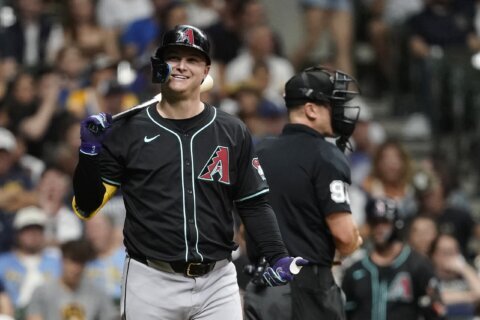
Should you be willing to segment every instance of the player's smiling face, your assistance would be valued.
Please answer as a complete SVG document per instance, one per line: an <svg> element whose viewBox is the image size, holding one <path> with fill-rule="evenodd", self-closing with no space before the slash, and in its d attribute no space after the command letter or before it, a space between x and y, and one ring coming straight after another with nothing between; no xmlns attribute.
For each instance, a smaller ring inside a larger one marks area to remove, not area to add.
<svg viewBox="0 0 480 320"><path fill-rule="evenodd" d="M188 47L177 46L167 49L164 56L165 61L170 65L172 69L167 86L173 91L185 92L186 91L192 91L198 89L202 81L208 73L209 67L204 56L196 50Z"/></svg>

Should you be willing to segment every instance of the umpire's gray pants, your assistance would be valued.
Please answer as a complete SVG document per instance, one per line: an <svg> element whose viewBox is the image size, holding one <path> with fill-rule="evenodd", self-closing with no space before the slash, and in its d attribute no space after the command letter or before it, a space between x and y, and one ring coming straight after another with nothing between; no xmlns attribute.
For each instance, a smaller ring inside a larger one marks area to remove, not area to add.
<svg viewBox="0 0 480 320"><path fill-rule="evenodd" d="M188 278L181 274L163 272L145 265L131 258L127 257L124 265L121 304L122 319L131 320L230 320L242 320L242 310L235 268L231 262L225 266L211 271L205 276L193 278Z"/></svg>

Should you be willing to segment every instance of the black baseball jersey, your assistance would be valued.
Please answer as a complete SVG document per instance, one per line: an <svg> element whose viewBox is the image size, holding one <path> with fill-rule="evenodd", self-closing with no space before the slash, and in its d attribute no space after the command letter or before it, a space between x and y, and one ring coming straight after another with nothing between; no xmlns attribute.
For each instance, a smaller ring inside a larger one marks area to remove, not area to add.
<svg viewBox="0 0 480 320"><path fill-rule="evenodd" d="M276 214L280 229L287 248L290 254L308 259L312 263L324 266L331 266L335 251L335 247L332 236L325 219L330 214L340 212L351 212L347 188L351 182L350 177L350 171L346 157L336 146L326 141L322 135L313 129L301 124L287 124L279 137L266 139L258 145L257 150L262 167L270 187L269 200Z"/></svg>
<svg viewBox="0 0 480 320"><path fill-rule="evenodd" d="M187 121L175 121L162 118L153 105L131 117L115 122L104 142L100 158L100 170L103 181L121 188L126 208L126 219L124 227L125 245L129 255L147 257L167 261L214 261L227 258L236 246L233 240L233 207L235 202L241 202L268 193L268 188L253 150L251 137L243 123L234 117L206 104L203 112Z"/></svg>
<svg viewBox="0 0 480 320"><path fill-rule="evenodd" d="M348 319L396 320L417 319L438 319L435 310L435 303L439 303L438 286L438 280L434 274L433 267L427 259L414 251L406 244L401 252L390 266L377 266L368 256L357 262L347 269L342 284L342 288L346 296L346 310Z"/></svg>

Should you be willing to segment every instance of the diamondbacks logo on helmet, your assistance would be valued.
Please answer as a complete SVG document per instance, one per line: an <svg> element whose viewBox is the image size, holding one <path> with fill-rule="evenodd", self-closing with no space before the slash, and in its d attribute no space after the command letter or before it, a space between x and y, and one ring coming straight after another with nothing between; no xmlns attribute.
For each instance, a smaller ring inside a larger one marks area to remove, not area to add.
<svg viewBox="0 0 480 320"><path fill-rule="evenodd" d="M178 42L187 43L190 45L195 45L194 40L194 35L193 30L188 28L188 29L183 30L178 32L177 41Z"/></svg>
<svg viewBox="0 0 480 320"><path fill-rule="evenodd" d="M229 169L229 151L227 147L217 146L215 150L203 169L202 170L198 178L202 180L212 181L214 180L214 176L218 176L218 181L225 184L230 184Z"/></svg>
<svg viewBox="0 0 480 320"><path fill-rule="evenodd" d="M258 157L252 159L252 164L254 168L255 168L262 179L264 182L266 179L266 178L263 170L260 164Z"/></svg>

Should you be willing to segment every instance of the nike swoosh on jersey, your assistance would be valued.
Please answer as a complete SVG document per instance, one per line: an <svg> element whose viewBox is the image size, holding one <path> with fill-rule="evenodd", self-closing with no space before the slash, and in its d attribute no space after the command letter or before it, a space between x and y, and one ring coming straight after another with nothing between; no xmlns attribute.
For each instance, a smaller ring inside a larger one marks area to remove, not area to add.
<svg viewBox="0 0 480 320"><path fill-rule="evenodd" d="M149 139L146 135L144 138L144 142L147 143L148 143L154 140L160 136L160 134L157 135L152 137L150 138Z"/></svg>

